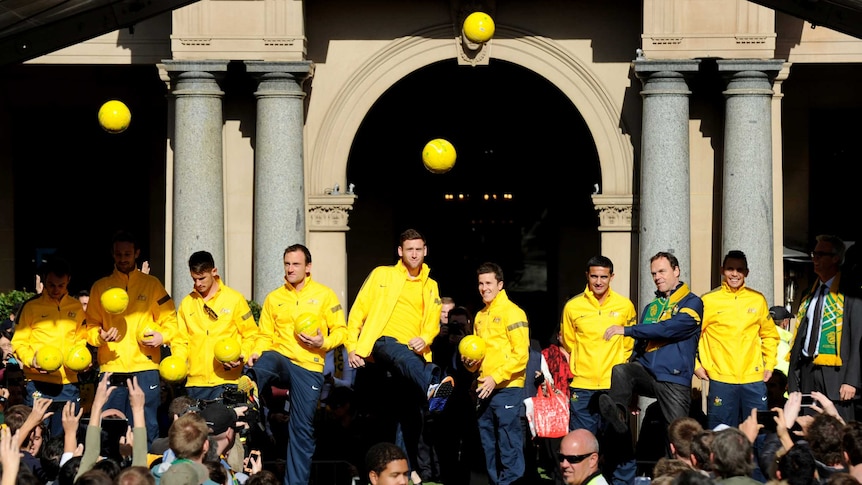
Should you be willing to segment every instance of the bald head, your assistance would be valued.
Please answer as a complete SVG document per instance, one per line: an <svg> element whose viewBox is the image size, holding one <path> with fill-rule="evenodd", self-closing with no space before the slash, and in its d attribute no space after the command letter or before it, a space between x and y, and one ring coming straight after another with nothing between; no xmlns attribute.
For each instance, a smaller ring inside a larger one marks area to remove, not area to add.
<svg viewBox="0 0 862 485"><path fill-rule="evenodd" d="M586 482L589 477L598 471L599 458L598 454L599 448L597 439L590 431L583 429L577 429L568 433L563 439L560 446L559 462L566 485L580 485Z"/></svg>

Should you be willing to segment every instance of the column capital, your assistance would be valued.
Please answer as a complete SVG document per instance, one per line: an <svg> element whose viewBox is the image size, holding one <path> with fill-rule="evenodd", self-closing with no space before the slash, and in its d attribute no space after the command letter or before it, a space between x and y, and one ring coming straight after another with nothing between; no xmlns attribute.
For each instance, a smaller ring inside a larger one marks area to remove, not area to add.
<svg viewBox="0 0 862 485"><path fill-rule="evenodd" d="M696 59L671 59L653 60L639 59L632 62L635 75L643 81L647 80L654 77L669 77L667 78L681 77L698 71L700 67L700 60Z"/></svg>
<svg viewBox="0 0 862 485"><path fill-rule="evenodd" d="M299 80L303 80L313 76L314 68L314 64L310 61L243 61L247 72L257 76L263 76L269 74L276 73L287 74L291 75Z"/></svg>
<svg viewBox="0 0 862 485"><path fill-rule="evenodd" d="M171 77L186 72L221 73L226 72L229 61L225 60L163 60L158 66L164 69Z"/></svg>
<svg viewBox="0 0 862 485"><path fill-rule="evenodd" d="M158 67L167 74L170 89L175 96L194 95L221 95L225 94L219 89L218 83L225 75L227 71L228 61L224 60L196 60L192 61L182 60L164 60Z"/></svg>
<svg viewBox="0 0 862 485"><path fill-rule="evenodd" d="M334 232L336 231L345 232L349 230L348 221L349 212L352 210L356 195L321 195L308 197L308 227L310 232Z"/></svg>
<svg viewBox="0 0 862 485"><path fill-rule="evenodd" d="M592 196L595 209L598 212L600 221L599 232L633 232L634 208L634 195L613 195L597 194Z"/></svg>
<svg viewBox="0 0 862 485"><path fill-rule="evenodd" d="M726 96L773 96L772 83L781 73L785 66L785 61L779 59L771 60L754 59L750 60L743 59L717 60L718 72L722 75L727 84L727 89L722 93Z"/></svg>
<svg viewBox="0 0 862 485"><path fill-rule="evenodd" d="M715 61L719 72L726 76L731 76L740 73L751 72L752 74L763 73L767 75L771 81L781 72L785 65L785 60L779 59L720 59Z"/></svg>

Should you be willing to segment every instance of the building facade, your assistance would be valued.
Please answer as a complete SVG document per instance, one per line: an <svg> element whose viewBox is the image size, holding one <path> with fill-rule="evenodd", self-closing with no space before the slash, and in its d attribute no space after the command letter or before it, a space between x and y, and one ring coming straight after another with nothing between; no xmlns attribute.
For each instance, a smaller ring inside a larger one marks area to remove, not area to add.
<svg viewBox="0 0 862 485"><path fill-rule="evenodd" d="M191 289L185 262L192 251L210 250L228 284L258 301L283 281L282 252L291 243L306 243L313 253L313 277L334 288L347 307L372 266L395 262L398 232L414 226L428 236L428 261L444 292L469 305L477 301L474 267L486 259L502 262L511 289L543 332L552 330L567 297L583 290L583 265L592 254L605 254L615 262L615 289L643 305L654 290L647 262L656 251L672 251L680 259L684 280L699 294L718 284L721 258L730 249L744 250L752 269L748 282L775 304L787 303L787 283L805 287L810 264L785 262L785 247L807 252L816 234L830 232L855 241L859 231L840 208L853 206L847 173L858 149L852 143L861 96L853 88L862 55L860 40L744 0L540 1L305 2L293 0L202 0L143 22L5 69L0 107L0 290L27 288L40 255L57 250L72 256L76 284L85 287L110 269L109 234L119 227L129 227L145 240L145 258L178 299ZM452 172L436 176L423 169L420 154L425 142L438 136L451 140L460 154ZM132 110L132 125L122 134L105 134L94 121L99 105L109 99L122 99ZM475 45L461 36L462 21L472 11L486 11L497 29L489 42Z"/></svg>

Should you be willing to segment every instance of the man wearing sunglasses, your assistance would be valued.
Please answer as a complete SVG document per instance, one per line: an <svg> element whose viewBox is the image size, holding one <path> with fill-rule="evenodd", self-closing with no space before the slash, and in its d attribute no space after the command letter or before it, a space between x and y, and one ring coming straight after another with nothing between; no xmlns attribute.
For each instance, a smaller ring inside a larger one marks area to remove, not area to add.
<svg viewBox="0 0 862 485"><path fill-rule="evenodd" d="M599 468L599 444L594 434L585 429L577 429L568 433L561 441L558 459L564 480L566 485L608 485Z"/></svg>
<svg viewBox="0 0 862 485"><path fill-rule="evenodd" d="M191 255L188 262L193 285L193 291L183 298L177 311L178 323L177 337L171 342L171 354L188 360L189 370L186 383L188 395L197 400L213 400L222 397L225 391L236 391L238 382L242 374L243 363L254 351L261 352L257 347L258 328L246 299L242 294L226 285L219 275L212 254L206 251L198 251ZM222 362L216 358L218 346L237 345L240 351L239 356L232 361Z"/></svg>
<svg viewBox="0 0 862 485"><path fill-rule="evenodd" d="M816 281L810 291L803 297L798 311L790 355L788 386L789 392L800 391L805 395L817 390L833 401L839 414L847 423L855 419L854 403L857 402L862 384L862 358L859 351L862 340L862 301L859 297L859 288L851 288L842 277L841 266L844 261L846 250L843 240L833 235L819 235L816 239L817 243L811 254ZM805 414L811 411L806 409Z"/></svg>

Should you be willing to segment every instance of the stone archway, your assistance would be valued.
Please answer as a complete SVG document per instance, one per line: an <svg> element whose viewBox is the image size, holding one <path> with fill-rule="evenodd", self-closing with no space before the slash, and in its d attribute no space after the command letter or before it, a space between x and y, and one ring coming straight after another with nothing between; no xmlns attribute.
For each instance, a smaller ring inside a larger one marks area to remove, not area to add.
<svg viewBox="0 0 862 485"><path fill-rule="evenodd" d="M409 37L399 38L389 43L352 75L328 105L319 127L308 144L306 182L309 213L309 243L313 249L335 256L331 262L316 265L317 274L331 283L346 304L347 262L345 239L349 212L353 203L352 195L331 195L334 180L346 188L346 173L350 150L359 127L376 100L398 81L413 72L434 63L458 56L459 42L446 37L451 34L451 26L437 26ZM621 127L621 106L612 96L588 63L569 52L555 41L504 26L498 26L497 35L489 46L491 58L504 60L527 69L546 79L563 93L581 114L594 140L601 171L601 194L593 197L595 208L601 212L602 251L616 262L620 293L626 293L629 286L631 243L631 216L633 172L633 151L629 137Z"/></svg>

